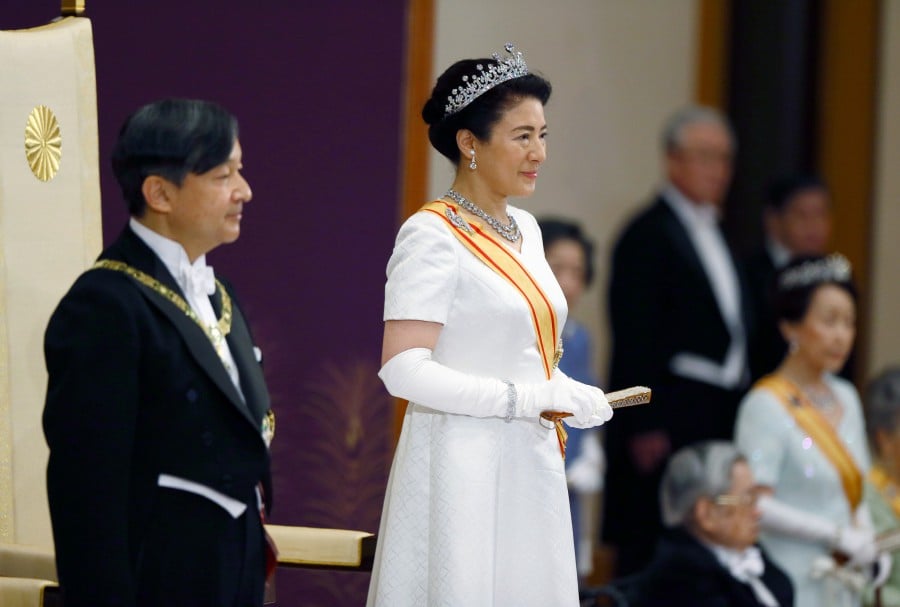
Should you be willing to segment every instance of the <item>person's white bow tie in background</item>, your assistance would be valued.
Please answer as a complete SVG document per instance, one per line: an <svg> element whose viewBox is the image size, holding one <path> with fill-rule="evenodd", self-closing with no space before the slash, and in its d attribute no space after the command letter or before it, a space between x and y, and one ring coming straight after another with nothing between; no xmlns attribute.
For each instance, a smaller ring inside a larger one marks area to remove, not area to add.
<svg viewBox="0 0 900 607"><path fill-rule="evenodd" d="M778 602L760 578L764 572L765 566L759 549L755 547L750 547L742 551L729 550L723 549L715 550L716 554L720 561L736 579L750 586L759 602L767 607L778 607Z"/></svg>
<svg viewBox="0 0 900 607"><path fill-rule="evenodd" d="M760 577L764 571L764 563L762 559L760 551L755 547L750 547L741 552L731 552L727 559L727 565L733 576L742 581L746 581L747 577Z"/></svg>

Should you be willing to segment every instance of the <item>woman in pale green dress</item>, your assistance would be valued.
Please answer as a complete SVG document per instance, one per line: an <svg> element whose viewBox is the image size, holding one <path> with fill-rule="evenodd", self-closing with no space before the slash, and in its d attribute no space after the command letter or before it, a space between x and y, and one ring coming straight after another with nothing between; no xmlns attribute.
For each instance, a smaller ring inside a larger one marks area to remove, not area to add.
<svg viewBox="0 0 900 607"><path fill-rule="evenodd" d="M900 534L900 367L893 367L884 371L870 383L866 396L866 422L870 445L875 461L869 473L865 500L869 507L876 532L880 534L895 533ZM881 604L885 606L900 605L900 560L895 560L888 578L880 592ZM866 597L866 605L875 605L875 593L871 588Z"/></svg>

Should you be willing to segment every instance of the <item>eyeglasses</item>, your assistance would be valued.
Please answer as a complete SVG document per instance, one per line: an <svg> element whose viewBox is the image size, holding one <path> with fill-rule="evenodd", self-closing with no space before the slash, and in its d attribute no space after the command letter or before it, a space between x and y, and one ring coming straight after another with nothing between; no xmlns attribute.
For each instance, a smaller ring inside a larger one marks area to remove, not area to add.
<svg viewBox="0 0 900 607"><path fill-rule="evenodd" d="M715 497L713 501L716 505L743 507L749 507L754 506L757 504L759 497L759 491L752 491L747 493L737 494L723 494Z"/></svg>
<svg viewBox="0 0 900 607"><path fill-rule="evenodd" d="M696 148L690 149L686 148L682 148L677 151L682 157L690 161L705 165L716 164L732 165L733 161L733 154L728 151L724 151L702 148Z"/></svg>

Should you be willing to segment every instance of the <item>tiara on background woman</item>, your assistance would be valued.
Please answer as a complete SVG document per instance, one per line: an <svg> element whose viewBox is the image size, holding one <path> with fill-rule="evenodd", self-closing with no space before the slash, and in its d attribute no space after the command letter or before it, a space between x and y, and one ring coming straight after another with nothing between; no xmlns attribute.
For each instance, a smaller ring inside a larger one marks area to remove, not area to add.
<svg viewBox="0 0 900 607"><path fill-rule="evenodd" d="M462 76L463 84L452 90L445 108L445 117L455 114L467 106L479 96L501 83L511 79L527 75L528 69L521 52L516 50L512 43L506 43L504 48L510 57L501 59L498 53L492 53L492 58L498 63L488 65L486 70L482 64L476 64L477 73L470 76L466 75Z"/></svg>
<svg viewBox="0 0 900 607"><path fill-rule="evenodd" d="M849 280L851 275L851 264L842 254L835 253L821 259L807 261L784 272L779 279L779 288L787 288L802 287L825 282L845 282Z"/></svg>

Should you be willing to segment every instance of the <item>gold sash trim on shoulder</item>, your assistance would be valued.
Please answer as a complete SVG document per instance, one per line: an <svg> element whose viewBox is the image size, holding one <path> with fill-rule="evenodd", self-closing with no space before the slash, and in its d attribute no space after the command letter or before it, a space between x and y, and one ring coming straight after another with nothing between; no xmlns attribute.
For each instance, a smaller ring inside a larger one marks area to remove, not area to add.
<svg viewBox="0 0 900 607"><path fill-rule="evenodd" d="M558 332L556 312L545 293L534 278L515 256L509 248L480 227L477 223L467 221L461 217L456 206L441 199L424 205L420 210L433 213L442 219L461 243L478 258L507 281L522 295L529 307L545 375L549 379L559 359L557 354Z"/></svg>
<svg viewBox="0 0 900 607"><path fill-rule="evenodd" d="M900 489L882 467L878 465L873 465L868 474L868 478L872 485L878 490L885 502L889 504L895 516L900 518Z"/></svg>
<svg viewBox="0 0 900 607"><path fill-rule="evenodd" d="M863 490L863 476L855 461L833 427L821 414L809 400L800 388L790 381L780 376L772 374L759 380L753 388L765 388L776 395L784 407L802 429L806 431L821 451L838 472L845 495L852 509L855 510L862 500Z"/></svg>
<svg viewBox="0 0 900 607"><path fill-rule="evenodd" d="M532 275L521 263L509 248L475 222L466 221L460 214L457 206L443 200L437 200L424 205L419 211L433 213L442 219L457 239L482 262L512 285L522 296L528 305L535 333L537 345L546 378L550 378L562 355L562 349L559 343L559 330L556 312L547 295ZM547 417L555 426L561 453L564 459L567 433L560 418Z"/></svg>
<svg viewBox="0 0 900 607"><path fill-rule="evenodd" d="M224 350L227 346L224 338L230 333L232 320L232 304L231 299L221 283L216 278L216 285L221 294L222 300L222 310L221 315L216 325L208 325L203 322L181 295L169 288L153 277L123 262L109 259L98 260L91 269L105 269L121 272L131 277L160 295L172 303L183 313L198 325L207 337L220 357L225 360Z"/></svg>

